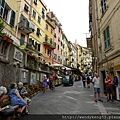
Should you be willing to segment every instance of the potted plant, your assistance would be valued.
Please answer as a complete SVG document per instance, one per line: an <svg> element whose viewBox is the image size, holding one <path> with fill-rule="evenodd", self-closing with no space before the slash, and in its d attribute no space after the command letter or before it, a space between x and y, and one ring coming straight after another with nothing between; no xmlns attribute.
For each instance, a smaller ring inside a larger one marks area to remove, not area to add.
<svg viewBox="0 0 120 120"><path fill-rule="evenodd" d="M12 37L7 34L8 33L3 32L4 28L5 28L4 23L4 22L0 20L0 35L2 38L2 39L7 41L8 42L13 43L13 40L10 38Z"/></svg>

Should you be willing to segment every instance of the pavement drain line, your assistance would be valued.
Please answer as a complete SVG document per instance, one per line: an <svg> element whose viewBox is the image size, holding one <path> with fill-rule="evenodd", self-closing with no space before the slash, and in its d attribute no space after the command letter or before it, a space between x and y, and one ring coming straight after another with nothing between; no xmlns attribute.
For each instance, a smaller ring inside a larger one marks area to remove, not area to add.
<svg viewBox="0 0 120 120"><path fill-rule="evenodd" d="M107 114L107 112L105 108L101 102L97 102L97 105L96 105L98 108L101 114Z"/></svg>
<svg viewBox="0 0 120 120"><path fill-rule="evenodd" d="M115 108L109 107L105 107L105 109L110 110L120 110L119 108Z"/></svg>
<svg viewBox="0 0 120 120"><path fill-rule="evenodd" d="M74 98L69 96L64 96L70 99L75 100L77 101L78 100Z"/></svg>

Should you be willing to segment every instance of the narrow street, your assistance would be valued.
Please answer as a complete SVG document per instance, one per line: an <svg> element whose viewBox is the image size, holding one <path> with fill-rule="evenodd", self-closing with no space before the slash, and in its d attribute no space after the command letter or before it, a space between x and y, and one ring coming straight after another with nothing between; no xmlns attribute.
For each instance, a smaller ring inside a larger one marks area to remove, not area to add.
<svg viewBox="0 0 120 120"><path fill-rule="evenodd" d="M119 108L118 103L119 103L118 101L110 102L112 101L108 102L106 101L106 97L102 95L101 96L102 100L103 98L103 102L104 103L100 102L95 103L94 101L92 83L90 89L88 88L83 88L82 83L80 80L79 82L75 82L73 86L61 86L63 85L56 87L56 88L55 92L52 92L52 91L48 89L46 93L39 92L36 96L32 98L32 102L29 107L29 110L30 114L108 114L106 113L111 114L112 112L112 114L116 113L118 114L120 109Z"/></svg>
<svg viewBox="0 0 120 120"><path fill-rule="evenodd" d="M79 82L75 82L73 86L61 86L63 85L56 87L56 88L55 92L52 92L52 91L48 89L46 93L39 92L37 95L32 98L32 102L29 107L29 109L30 115L28 115L22 116L22 119L20 120L27 120L25 119L34 120L60 120L64 119L61 117L64 115L74 115L72 116L81 115L97 115L95 116L102 115L115 115L115 114L119 116L120 112L119 114L120 108L119 101L117 101L111 102L113 101L107 102L106 97L107 96L101 95L103 102L99 102L95 103L93 93L93 88L91 83L91 89L87 88L83 88L82 83L80 80ZM112 119L111 116L104 116L104 119ZM68 118L66 119L70 119L72 118ZM89 120L89 118L86 119ZM99 119L101 119L100 117Z"/></svg>

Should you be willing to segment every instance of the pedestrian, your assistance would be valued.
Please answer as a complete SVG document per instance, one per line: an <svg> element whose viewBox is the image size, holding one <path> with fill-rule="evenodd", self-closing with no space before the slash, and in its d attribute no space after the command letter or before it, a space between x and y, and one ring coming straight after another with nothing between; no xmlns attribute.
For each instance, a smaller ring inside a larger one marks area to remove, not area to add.
<svg viewBox="0 0 120 120"><path fill-rule="evenodd" d="M100 79L98 75L98 73L96 73L94 78L93 78L92 82L94 86L94 98L96 103L97 101L97 95L98 97L98 101L99 101L103 102L104 101L100 99Z"/></svg>
<svg viewBox="0 0 120 120"><path fill-rule="evenodd" d="M86 78L84 74L82 77L82 80L84 88L86 88Z"/></svg>
<svg viewBox="0 0 120 120"><path fill-rule="evenodd" d="M46 75L44 75L43 78L43 83L42 81L43 89L43 93L47 92L46 91L47 86L48 88L47 79Z"/></svg>
<svg viewBox="0 0 120 120"><path fill-rule="evenodd" d="M87 77L87 87L90 88L90 78L88 74Z"/></svg>
<svg viewBox="0 0 120 120"><path fill-rule="evenodd" d="M18 84L18 88L17 88L19 92L19 93L23 99L27 102L27 105L29 105L31 101L31 99L27 97L26 98L27 92L27 91L25 87L24 87L22 82L19 82Z"/></svg>
<svg viewBox="0 0 120 120"><path fill-rule="evenodd" d="M114 101L113 98L113 91L112 87L113 85L113 81L109 76L109 75L108 73L105 79L106 89L107 97L107 101L111 100L113 102Z"/></svg>
<svg viewBox="0 0 120 120"><path fill-rule="evenodd" d="M55 92L55 87L56 77L55 73L53 73L52 78L52 88L51 86L53 92L54 90Z"/></svg>

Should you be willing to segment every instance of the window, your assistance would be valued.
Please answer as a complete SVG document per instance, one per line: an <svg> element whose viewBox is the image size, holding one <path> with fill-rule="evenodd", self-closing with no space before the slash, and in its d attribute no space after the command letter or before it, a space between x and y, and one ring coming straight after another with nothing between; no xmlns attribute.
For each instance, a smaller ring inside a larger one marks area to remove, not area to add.
<svg viewBox="0 0 120 120"><path fill-rule="evenodd" d="M5 4L5 0L0 0L0 15L2 18L4 14Z"/></svg>
<svg viewBox="0 0 120 120"><path fill-rule="evenodd" d="M40 23L41 19L39 15L38 18L38 23Z"/></svg>
<svg viewBox="0 0 120 120"><path fill-rule="evenodd" d="M37 28L37 30L36 35L39 36L40 34L40 28Z"/></svg>
<svg viewBox="0 0 120 120"><path fill-rule="evenodd" d="M38 51L40 51L40 44L38 44Z"/></svg>
<svg viewBox="0 0 120 120"><path fill-rule="evenodd" d="M110 38L109 29L109 25L103 32L104 38L105 50L109 48L110 48L111 44L110 46Z"/></svg>
<svg viewBox="0 0 120 120"><path fill-rule="evenodd" d="M28 11L29 7L25 4L24 9L27 13L29 10Z"/></svg>
<svg viewBox="0 0 120 120"><path fill-rule="evenodd" d="M24 45L25 39L25 35L23 34L21 34L20 45Z"/></svg>
<svg viewBox="0 0 120 120"><path fill-rule="evenodd" d="M37 0L34 0L34 4L37 5Z"/></svg>
<svg viewBox="0 0 120 120"><path fill-rule="evenodd" d="M45 19L45 15L44 11L45 11L43 7L42 10L42 18Z"/></svg>
<svg viewBox="0 0 120 120"><path fill-rule="evenodd" d="M60 34L60 27L58 30Z"/></svg>
<svg viewBox="0 0 120 120"><path fill-rule="evenodd" d="M33 9L33 17L35 20L36 16L36 13Z"/></svg>
<svg viewBox="0 0 120 120"><path fill-rule="evenodd" d="M54 33L54 37L56 38L56 33Z"/></svg>
<svg viewBox="0 0 120 120"><path fill-rule="evenodd" d="M104 14L106 10L106 0L101 0L101 4L102 14Z"/></svg>
<svg viewBox="0 0 120 120"><path fill-rule="evenodd" d="M61 41L61 47L63 45Z"/></svg>
<svg viewBox="0 0 120 120"><path fill-rule="evenodd" d="M51 54L51 50L48 49L48 56L52 55Z"/></svg>
<svg viewBox="0 0 120 120"><path fill-rule="evenodd" d="M48 35L45 35L45 41L48 41Z"/></svg>
<svg viewBox="0 0 120 120"><path fill-rule="evenodd" d="M53 34L53 29L51 29L51 34Z"/></svg>
<svg viewBox="0 0 120 120"><path fill-rule="evenodd" d="M58 56L58 60L60 63L60 56Z"/></svg>
<svg viewBox="0 0 120 120"><path fill-rule="evenodd" d="M54 54L54 55L53 59L56 60L57 60L57 54Z"/></svg>
<svg viewBox="0 0 120 120"><path fill-rule="evenodd" d="M60 38L58 36L58 40L60 43Z"/></svg>
<svg viewBox="0 0 120 120"><path fill-rule="evenodd" d="M13 28L14 27L15 17L15 13L12 9L11 14L10 24Z"/></svg>
<svg viewBox="0 0 120 120"><path fill-rule="evenodd" d="M48 30L48 25L46 23L46 30Z"/></svg>
<svg viewBox="0 0 120 120"><path fill-rule="evenodd" d="M62 33L62 41L64 39L64 35Z"/></svg>
<svg viewBox="0 0 120 120"><path fill-rule="evenodd" d="M58 51L59 49L59 44L58 46Z"/></svg>

